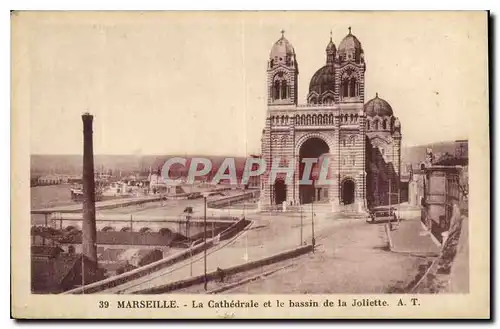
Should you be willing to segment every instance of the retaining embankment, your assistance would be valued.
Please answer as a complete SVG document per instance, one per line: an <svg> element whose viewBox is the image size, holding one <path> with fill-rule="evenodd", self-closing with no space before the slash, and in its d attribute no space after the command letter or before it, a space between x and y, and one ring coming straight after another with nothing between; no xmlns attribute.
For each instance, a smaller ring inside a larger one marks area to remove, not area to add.
<svg viewBox="0 0 500 329"><path fill-rule="evenodd" d="M268 265L282 261L302 255L312 251L314 246L310 245L305 245L307 246L302 246L264 258L255 261L249 262L224 269L224 273L227 275L232 275L250 270L256 268ZM200 275L188 279L172 282L165 285L141 290L133 293L135 294L157 294L166 293L195 285L204 283L205 277L204 275ZM219 278L219 274L216 270L211 272L207 273L207 281L211 281Z"/></svg>
<svg viewBox="0 0 500 329"><path fill-rule="evenodd" d="M118 199L102 201L96 202L95 206L96 210L103 210L138 205L161 200L162 196L144 196L146 197ZM40 214L63 213L81 213L82 209L82 204L72 204L70 205L53 207L49 208L31 210L31 214Z"/></svg>
<svg viewBox="0 0 500 329"><path fill-rule="evenodd" d="M238 203L243 201L252 199L256 198L260 195L260 191L258 190L254 190L256 191L252 191L243 193L236 195L223 198L220 199L207 202L207 208L216 209L223 208L231 205L232 204Z"/></svg>
<svg viewBox="0 0 500 329"><path fill-rule="evenodd" d="M87 294L94 293L109 289L125 283L142 277L182 261L207 249L213 246L216 238L212 239L207 239L206 243L202 243L204 239L200 239L193 243L193 247L189 248L164 259L158 261L122 274L81 287L64 292L63 294ZM251 222L243 218L220 233L219 238L221 240L225 240L233 237L251 223Z"/></svg>

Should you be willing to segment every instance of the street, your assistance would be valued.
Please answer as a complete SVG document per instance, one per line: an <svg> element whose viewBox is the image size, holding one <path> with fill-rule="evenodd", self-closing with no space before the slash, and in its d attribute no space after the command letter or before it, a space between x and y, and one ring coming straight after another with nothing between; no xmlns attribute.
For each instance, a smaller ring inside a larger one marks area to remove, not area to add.
<svg viewBox="0 0 500 329"><path fill-rule="evenodd" d="M426 258L403 254L393 253L385 250L386 240L382 225L370 224L358 219L340 219L334 220L318 216L315 220L315 237L317 245L316 252L287 261L294 265L263 280L255 281L228 292L243 293L381 293L400 289L414 278L420 265L425 262ZM220 245L208 250L207 257L207 271L211 272L219 268L225 268L256 260L299 246L300 242L300 217L289 217L283 214L273 215L251 215L247 218L254 221L251 227L234 240L222 241ZM113 288L101 293L129 293L160 286L176 281L203 274L204 270L203 253L193 257L192 264L189 259L141 278ZM310 215L303 218L302 240L310 244L312 234L311 219Z"/></svg>
<svg viewBox="0 0 500 329"><path fill-rule="evenodd" d="M385 243L385 234L382 225L376 225L368 224L363 221L345 221L336 226L324 227L319 233L317 239L318 246L314 254L308 254L293 260L294 266L286 268L263 280L259 280L240 286L224 293L240 293L259 294L263 293L284 294L362 293L367 294L374 293L403 292L405 287L413 281L419 270L419 266L428 262L428 258L405 254L401 254L390 252L384 249Z"/></svg>

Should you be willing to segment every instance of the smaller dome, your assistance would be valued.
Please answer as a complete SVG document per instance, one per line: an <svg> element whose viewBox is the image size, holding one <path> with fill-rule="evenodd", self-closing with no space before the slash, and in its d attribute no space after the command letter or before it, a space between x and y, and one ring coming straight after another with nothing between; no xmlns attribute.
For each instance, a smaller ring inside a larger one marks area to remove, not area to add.
<svg viewBox="0 0 500 329"><path fill-rule="evenodd" d="M340 42L338 50L338 56L342 62L345 61L354 61L358 63L363 61L363 50L360 41L351 33L351 29L349 26L349 32L347 36Z"/></svg>
<svg viewBox="0 0 500 329"><path fill-rule="evenodd" d="M273 59L277 57L278 61L281 57L282 59L288 56L296 55L294 49L292 45L284 36L284 32L282 29L281 34L282 32L282 37L274 43L270 53L270 58Z"/></svg>
<svg viewBox="0 0 500 329"><path fill-rule="evenodd" d="M362 47L360 42L354 35L353 36L349 30L349 34L345 37L344 38L339 45L339 51L344 51L350 49L361 49Z"/></svg>
<svg viewBox="0 0 500 329"><path fill-rule="evenodd" d="M377 115L380 116L392 116L393 112L392 108L388 102L383 99L378 97L378 93L377 93L375 98L374 98L367 102L364 106L364 110L367 116L368 116L372 117Z"/></svg>

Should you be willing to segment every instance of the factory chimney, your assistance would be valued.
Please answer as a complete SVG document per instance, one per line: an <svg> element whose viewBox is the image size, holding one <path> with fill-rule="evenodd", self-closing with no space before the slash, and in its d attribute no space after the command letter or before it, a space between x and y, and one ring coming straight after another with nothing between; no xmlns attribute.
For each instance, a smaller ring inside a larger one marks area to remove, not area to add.
<svg viewBox="0 0 500 329"><path fill-rule="evenodd" d="M95 199L94 165L93 146L93 116L88 113L82 114L83 128L83 148L84 146L83 155L83 214L82 237L82 253L86 258L97 266L96 232Z"/></svg>

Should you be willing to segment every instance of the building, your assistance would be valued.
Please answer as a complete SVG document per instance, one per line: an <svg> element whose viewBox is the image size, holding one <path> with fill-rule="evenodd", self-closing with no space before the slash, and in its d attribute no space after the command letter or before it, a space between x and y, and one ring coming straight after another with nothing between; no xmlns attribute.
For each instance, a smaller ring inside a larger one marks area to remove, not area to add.
<svg viewBox="0 0 500 329"><path fill-rule="evenodd" d="M422 204L422 221L429 230L438 241L442 242L450 227L451 219L453 212L453 207L455 204L459 206L463 203L464 199L463 189L460 183L460 176L464 168L460 166L434 165L424 169L425 173L425 195Z"/></svg>
<svg viewBox="0 0 500 329"><path fill-rule="evenodd" d="M424 196L422 202L422 212L421 219L424 224L438 241L442 242L447 235L450 225L454 204L459 207L461 215L468 216L468 142L460 140L455 142L456 146L455 154L451 154L447 152L439 156L438 159L430 162L423 168L424 176ZM432 154L432 149L427 151Z"/></svg>
<svg viewBox="0 0 500 329"><path fill-rule="evenodd" d="M252 189L257 188L257 190L260 186L260 177L259 175L257 176L251 176L248 178L248 182L245 187L245 188L249 188ZM258 164L253 164L251 168L252 171L256 171L258 168ZM250 155L250 158L255 159L259 159L262 157L259 155Z"/></svg>
<svg viewBox="0 0 500 329"><path fill-rule="evenodd" d="M62 249L55 247L41 247L32 247L31 262L31 289L33 293L60 293L85 284L89 284L104 279L105 275L103 270L96 267L94 262L90 261L87 257L81 254L62 253Z"/></svg>
<svg viewBox="0 0 500 329"><path fill-rule="evenodd" d="M389 200L389 184L395 193L399 185L401 134L401 125L389 103L376 94L374 98L365 103L365 77L366 67L364 51L360 42L352 33L350 28L337 49L331 37L326 47L326 62L311 78L305 105L298 103L298 83L299 69L298 58L293 46L285 37L283 31L280 39L275 42L271 49L267 70L268 107L266 121L261 140L262 156L269 166L261 181L261 195L260 204L262 210L271 209L286 202L290 210L295 205L309 203L313 201L330 203L333 211L341 210L343 205L355 205L360 212L368 207L387 204ZM321 186L312 169L314 185L298 184L304 170L303 158L315 158L328 161L328 179L333 183ZM272 159L280 158L280 167L294 166L293 180L287 184L284 174L277 174L277 181L271 182L270 177ZM392 203L398 202L394 193Z"/></svg>
<svg viewBox="0 0 500 329"><path fill-rule="evenodd" d="M423 169L419 166L415 167L411 167L411 172L409 181L408 186L408 203L413 206L420 206L421 202L424 197L425 179L425 173Z"/></svg>

